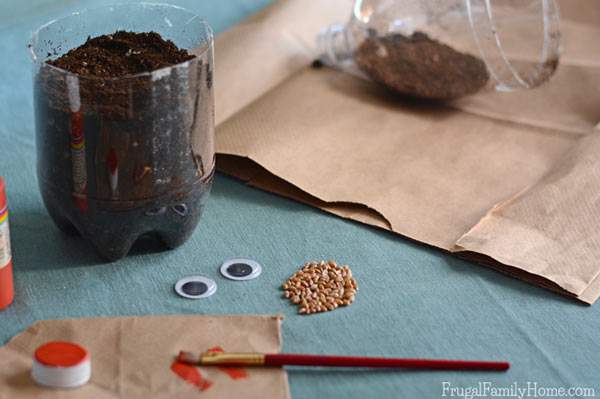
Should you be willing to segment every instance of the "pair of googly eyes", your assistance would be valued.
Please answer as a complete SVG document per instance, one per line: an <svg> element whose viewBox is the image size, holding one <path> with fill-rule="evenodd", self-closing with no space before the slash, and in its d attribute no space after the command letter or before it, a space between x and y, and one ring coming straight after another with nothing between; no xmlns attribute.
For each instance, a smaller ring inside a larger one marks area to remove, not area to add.
<svg viewBox="0 0 600 399"><path fill-rule="evenodd" d="M187 205L183 203L179 204L177 204L170 207L175 213L183 217L187 214L188 210ZM165 213L167 209L167 207L159 207L161 208L156 208L148 210L146 213L147 216L156 216L161 215Z"/></svg>
<svg viewBox="0 0 600 399"><path fill-rule="evenodd" d="M202 276L189 276L179 280L175 285L175 290L177 294L185 298L192 299L200 299L208 297L212 295L216 292L217 288L216 282L209 278ZM255 261L249 259L235 258L224 262L220 268L220 273L226 278L232 280L241 281L254 279L260 275L262 271L261 265Z"/></svg>

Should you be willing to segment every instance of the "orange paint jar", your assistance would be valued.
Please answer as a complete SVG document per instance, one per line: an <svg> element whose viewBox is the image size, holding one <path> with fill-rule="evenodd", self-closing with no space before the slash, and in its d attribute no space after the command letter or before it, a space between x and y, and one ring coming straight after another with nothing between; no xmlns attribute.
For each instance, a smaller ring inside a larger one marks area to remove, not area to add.
<svg viewBox="0 0 600 399"><path fill-rule="evenodd" d="M7 307L12 303L14 296L12 262L8 217L7 199L6 198L4 178L0 177L0 310Z"/></svg>

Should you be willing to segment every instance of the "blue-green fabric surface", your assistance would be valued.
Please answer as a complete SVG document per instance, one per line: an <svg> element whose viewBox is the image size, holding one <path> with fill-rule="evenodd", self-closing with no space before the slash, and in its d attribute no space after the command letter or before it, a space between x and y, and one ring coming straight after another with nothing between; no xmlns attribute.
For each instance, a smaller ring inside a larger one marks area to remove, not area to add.
<svg viewBox="0 0 600 399"><path fill-rule="evenodd" d="M0 174L7 178L16 286L16 302L0 314L0 344L39 319L99 316L171 314L283 314L284 351L291 352L511 360L513 366L507 373L482 373L300 369L289 372L293 398L341 397L348 398L433 398L442 396L444 380L454 387L469 387L488 381L499 387L537 383L539 387L590 386L600 397L600 305L589 307L384 232L324 214L319 211L246 186L219 174L201 224L188 243L176 251L148 253L142 244L128 258L113 264L102 263L83 240L64 236L53 225L41 203L35 176L35 151L30 68L26 45L32 30L45 21L103 1L28 1L4 0L0 5ZM294 308L280 297L279 285L306 260L331 258L351 265L360 287L353 306L324 314L298 317ZM204 16L218 33L268 4L269 0L182 0L174 2ZM178 298L171 287L178 278L191 274L204 274L217 280L218 293L207 300L191 301ZM218 275L219 262L234 256L247 256L263 263L263 275L250 282L229 282Z"/></svg>

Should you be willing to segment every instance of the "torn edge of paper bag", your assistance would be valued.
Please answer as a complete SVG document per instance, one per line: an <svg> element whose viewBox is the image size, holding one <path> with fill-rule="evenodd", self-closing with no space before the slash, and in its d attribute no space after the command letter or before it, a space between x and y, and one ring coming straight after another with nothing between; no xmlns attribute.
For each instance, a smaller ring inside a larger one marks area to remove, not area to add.
<svg viewBox="0 0 600 399"><path fill-rule="evenodd" d="M251 186L297 201L343 218L357 221L393 232L391 222L380 212L364 204L345 201L325 201L289 182L277 176L255 161L247 157L232 154L218 153L217 158L217 170L239 179Z"/></svg>

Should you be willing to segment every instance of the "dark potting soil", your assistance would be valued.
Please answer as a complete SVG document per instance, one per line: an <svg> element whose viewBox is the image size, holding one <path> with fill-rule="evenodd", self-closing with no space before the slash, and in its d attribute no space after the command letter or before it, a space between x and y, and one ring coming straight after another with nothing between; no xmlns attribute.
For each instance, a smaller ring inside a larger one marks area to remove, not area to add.
<svg viewBox="0 0 600 399"><path fill-rule="evenodd" d="M480 59L472 55L460 52L449 46L432 39L424 33L418 31L409 36L395 34L384 36L372 36L366 39L358 48L355 56L355 60L360 69L375 81L380 83L397 92L408 95L422 98L444 100L456 98L475 93L485 86L489 80L489 76L485 63Z"/></svg>
<svg viewBox="0 0 600 399"><path fill-rule="evenodd" d="M210 190L214 174L212 62L210 51L195 57L154 33L117 32L113 34L89 39L81 46L42 66L35 77L34 98L35 106L38 180L43 199L50 216L62 230L79 233L88 240L102 257L114 261L126 255L135 241L141 236L154 235L170 249L181 245L190 237L199 221ZM139 74L175 64L178 66L157 73ZM78 75L65 74L62 68Z"/></svg>
<svg viewBox="0 0 600 399"><path fill-rule="evenodd" d="M49 64L82 76L91 76L109 78L119 77L152 71L187 61L193 58L185 49L178 48L172 41L163 39L157 32L145 32L139 33L123 31L118 31L112 34L90 38L82 45L69 51L57 59L48 61Z"/></svg>

